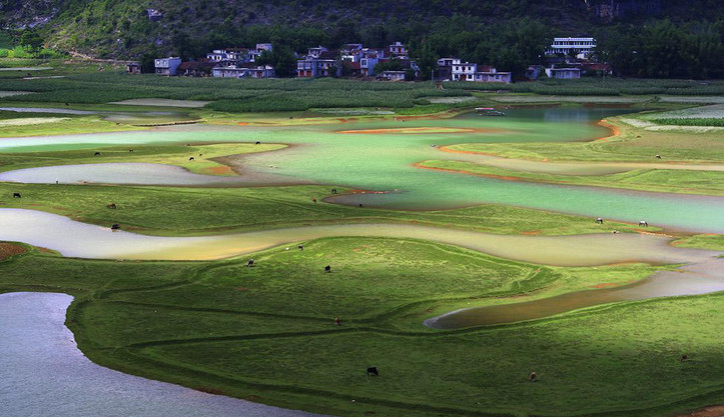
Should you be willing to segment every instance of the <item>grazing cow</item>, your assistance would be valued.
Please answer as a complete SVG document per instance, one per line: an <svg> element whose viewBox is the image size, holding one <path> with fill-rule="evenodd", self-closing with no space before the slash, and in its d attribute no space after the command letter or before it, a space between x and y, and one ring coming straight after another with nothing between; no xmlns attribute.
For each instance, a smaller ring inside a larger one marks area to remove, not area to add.
<svg viewBox="0 0 724 417"><path fill-rule="evenodd" d="M621 233L617 230L614 230L613 229L612 234L618 234Z"/></svg>
<svg viewBox="0 0 724 417"><path fill-rule="evenodd" d="M200 157L204 155L203 154L199 154Z"/></svg>
<svg viewBox="0 0 724 417"><path fill-rule="evenodd" d="M64 104L67 106L69 106L69 103L67 102Z"/></svg>
<svg viewBox="0 0 724 417"><path fill-rule="evenodd" d="M639 226L642 227L648 227L648 222L643 220L639 222Z"/></svg>
<svg viewBox="0 0 724 417"><path fill-rule="evenodd" d="M112 230L118 230L120 229L120 225L118 224L113 224L111 227Z"/></svg>
<svg viewBox="0 0 724 417"><path fill-rule="evenodd" d="M680 358L680 362L685 362L688 358L688 356L686 355L682 355Z"/></svg>
<svg viewBox="0 0 724 417"><path fill-rule="evenodd" d="M334 194L338 194L338 190L335 188L331 190L331 193Z"/></svg>
<svg viewBox="0 0 724 417"><path fill-rule="evenodd" d="M255 144L255 145L259 145L262 143L260 141L256 141Z"/></svg>
<svg viewBox="0 0 724 417"><path fill-rule="evenodd" d="M95 151L94 156L99 156L102 154L100 152L96 152Z"/></svg>
<svg viewBox="0 0 724 417"><path fill-rule="evenodd" d="M359 206L361 209L363 206L363 204L360 203Z"/></svg>
<svg viewBox="0 0 724 417"><path fill-rule="evenodd" d="M537 380L537 376L535 372L531 372L530 376L529 377L529 382L536 382Z"/></svg>
<svg viewBox="0 0 724 417"><path fill-rule="evenodd" d="M129 152L134 152L134 150L132 149L130 149Z"/></svg>
<svg viewBox="0 0 724 417"><path fill-rule="evenodd" d="M115 203L111 203L107 205L107 208L110 209L117 209L117 207Z"/></svg>
<svg viewBox="0 0 724 417"><path fill-rule="evenodd" d="M194 161L195 160L194 157L190 157L189 160L190 161Z"/></svg>
<svg viewBox="0 0 724 417"><path fill-rule="evenodd" d="M254 263L254 261L255 260L251 259L248 261L246 266L249 267L253 267Z"/></svg>
<svg viewBox="0 0 724 417"><path fill-rule="evenodd" d="M331 267L332 266L328 265L327 266L326 265L324 269L327 273L331 272Z"/></svg>
<svg viewBox="0 0 724 417"><path fill-rule="evenodd" d="M661 159L661 155L658 154L656 155L655 156L656 159Z"/></svg>
<svg viewBox="0 0 724 417"><path fill-rule="evenodd" d="M315 198L312 199L313 203L317 203L317 199Z"/></svg>
<svg viewBox="0 0 724 417"><path fill-rule="evenodd" d="M366 375L368 376L372 375L373 376L379 376L379 372L377 368L378 367L368 367L366 371Z"/></svg>
<svg viewBox="0 0 724 417"><path fill-rule="evenodd" d="M604 222L603 218L599 217L594 221L599 224L603 224Z"/></svg>
<svg viewBox="0 0 724 417"><path fill-rule="evenodd" d="M299 246L298 244L298 248L301 252L301 250L304 250L304 246L300 244Z"/></svg>
<svg viewBox="0 0 724 417"><path fill-rule="evenodd" d="M341 326L341 320L337 317L335 317L334 320L335 325L340 326Z"/></svg>
<svg viewBox="0 0 724 417"><path fill-rule="evenodd" d="M21 194L19 193L13 193L13 198L21 198Z"/></svg>

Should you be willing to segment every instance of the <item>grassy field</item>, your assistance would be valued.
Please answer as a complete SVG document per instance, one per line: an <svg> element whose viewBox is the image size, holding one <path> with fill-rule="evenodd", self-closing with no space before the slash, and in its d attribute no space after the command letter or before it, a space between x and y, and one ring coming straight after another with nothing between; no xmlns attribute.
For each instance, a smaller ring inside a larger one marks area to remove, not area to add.
<svg viewBox="0 0 724 417"><path fill-rule="evenodd" d="M25 245L0 242L0 291L54 291L75 295L66 320L82 351L93 361L120 371L268 404L345 416L582 416L658 417L724 401L724 363L720 357L723 293L601 305L528 322L445 331L422 327L423 320L460 308L508 304L633 283L669 266L626 263L594 267L552 267L502 259L458 247L412 239L335 237L302 242L305 250L274 248L242 257L210 262L134 262L72 259ZM117 68L92 63L82 67L49 60L47 73L67 78L21 81L16 73L0 74L0 91L34 91L32 95L2 98L5 106L68 108L101 112L93 115L0 112L0 137L143 129L131 124L102 120L107 114L174 110L169 107L110 105L111 101L152 98L213 101L204 108L183 110L183 117L203 119L206 123L289 127L313 124L342 124L351 120L435 113L445 118L464 106L475 106L509 98L534 101L552 97L603 104L615 99L649 111L654 104L672 112L667 119L709 119L718 109L688 113L676 104L659 104L653 95L716 98L722 83L701 84L687 81L589 80L567 84L555 81L497 86L447 83L441 92L428 83L379 83L342 80L217 80L120 75ZM607 221L604 227L585 217L493 204L441 211L400 211L325 203L333 187L344 193L352 191L334 184L267 187L181 187L101 185L44 185L0 183L0 207L42 210L95 225L121 224L124 230L148 235L195 236L336 223L406 223L503 234L558 235L641 231L636 225ZM724 159L721 136L715 132L652 131L625 120L649 123L664 113L650 112L609 119L619 134L591 142L457 144L448 148L538 161L645 162L673 161L718 164ZM245 144L110 146L95 149L0 154L0 172L24 168L87 163L140 162L173 164L199 174L229 176L237 174L218 160L223 156L279 150L287 145ZM645 170L595 177L531 174L462 162L427 160L424 166L544 182L723 195L721 172ZM724 250L722 235L677 235L673 246ZM47 123L1 125L3 121L61 118ZM368 365L380 368L380 377L365 377ZM527 381L532 370L541 378L536 384ZM251 257L257 266L245 267Z"/></svg>
<svg viewBox="0 0 724 417"><path fill-rule="evenodd" d="M594 176L555 175L511 170L487 166L469 162L430 160L419 163L420 167L435 169L441 169L483 176L511 178L525 181L600 187L620 188L656 192L670 192L711 195L724 195L724 172L714 171L638 169L622 173Z"/></svg>
<svg viewBox="0 0 724 417"><path fill-rule="evenodd" d="M258 267L246 268L244 259L212 263L164 262L124 263L67 259L35 252L0 263L0 290L65 291L77 297L67 318L81 348L94 361L126 372L158 377L208 391L224 393L271 403L345 415L358 415L370 411L382 416L528 414L585 415L604 411L612 415L662 415L656 405L679 410L683 401L724 381L716 354L718 317L705 312L724 303L722 296L669 299L602 307L525 324L440 333L419 326L421 320L463 300L478 304L519 301L518 294L532 292L532 298L592 287L602 282L622 284L648 275L652 267L635 265L572 269L535 266L503 260L445 245L411 240L332 238L306 242L304 251L269 250L255 255ZM378 365L382 376L365 379L364 368ZM530 371L538 372L541 382L531 385L526 379ZM325 274L321 267L328 262L335 266L331 274ZM683 352L693 357L690 363L677 362ZM712 391L705 400L717 400L722 395ZM343 326L334 326L333 317L341 317ZM686 323L697 319L696 329ZM657 390L642 388L655 383ZM634 412L613 410L647 409Z"/></svg>

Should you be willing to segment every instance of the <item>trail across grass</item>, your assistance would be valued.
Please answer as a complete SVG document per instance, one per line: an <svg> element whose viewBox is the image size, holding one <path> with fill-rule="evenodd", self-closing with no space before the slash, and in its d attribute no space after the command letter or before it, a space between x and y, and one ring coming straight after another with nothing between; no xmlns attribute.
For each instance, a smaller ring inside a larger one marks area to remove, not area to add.
<svg viewBox="0 0 724 417"><path fill-rule="evenodd" d="M474 305L519 301L522 293L529 299L593 287L604 281L619 285L647 276L653 269L643 264L590 268L552 268L507 261L446 245L410 240L369 238L331 238L305 242L304 250L276 248L254 255L256 267L245 267L246 259L217 262L120 262L71 260L33 251L0 263L0 291L37 290L72 293L76 298L67 318L81 349L95 362L131 373L160 378L194 387L279 405L291 404L312 411L348 415L370 410L383 416L528 414L584 415L604 411L611 416L659 416L658 405L674 411L686 407L675 403L724 384L715 348L721 319L706 312L724 302L720 295L658 300L598 308L525 324L442 333L420 326L423 319L465 301ZM380 377L365 377L364 370L372 364L380 369ZM532 385L526 380L529 372L536 371L541 381ZM721 394L712 393L692 404L721 399ZM677 360L682 352L693 359L683 364ZM322 269L327 263L333 266L331 274ZM332 318L341 317L342 326L336 326Z"/></svg>

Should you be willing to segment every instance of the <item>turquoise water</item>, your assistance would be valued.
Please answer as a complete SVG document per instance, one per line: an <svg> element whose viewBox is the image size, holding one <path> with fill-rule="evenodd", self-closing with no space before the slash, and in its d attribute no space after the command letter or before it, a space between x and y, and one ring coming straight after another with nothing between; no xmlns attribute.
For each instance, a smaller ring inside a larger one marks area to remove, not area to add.
<svg viewBox="0 0 724 417"><path fill-rule="evenodd" d="M594 124L598 119L622 112L617 110L573 108L507 110L507 117L482 117L472 113L451 119L377 120L351 123L274 127L192 125L142 132L0 139L0 152L20 152L88 148L124 144L160 143L245 142L285 143L303 145L280 151L245 156L241 162L245 172L273 175L301 181L389 192L337 196L333 201L344 204L412 210L436 210L487 203L496 203L634 222L645 219L650 225L691 231L724 233L724 197L642 192L588 187L525 183L419 169L413 163L431 159L457 160L455 154L444 153L432 146L465 143L569 141L589 140L609 135L609 130ZM386 132L340 134L335 131L414 128L465 128L467 132L449 133L407 134Z"/></svg>

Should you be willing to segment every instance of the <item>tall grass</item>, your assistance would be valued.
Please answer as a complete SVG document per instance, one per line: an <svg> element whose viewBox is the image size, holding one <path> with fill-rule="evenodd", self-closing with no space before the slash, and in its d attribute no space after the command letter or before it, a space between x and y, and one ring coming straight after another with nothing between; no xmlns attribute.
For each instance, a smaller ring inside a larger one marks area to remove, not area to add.
<svg viewBox="0 0 724 417"><path fill-rule="evenodd" d="M658 124L666 125L689 126L705 126L724 127L724 118L661 118L659 119L653 119L652 121Z"/></svg>

